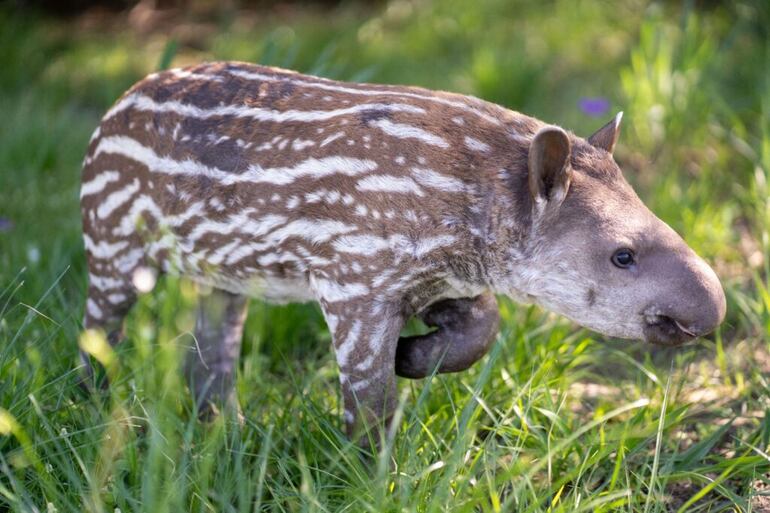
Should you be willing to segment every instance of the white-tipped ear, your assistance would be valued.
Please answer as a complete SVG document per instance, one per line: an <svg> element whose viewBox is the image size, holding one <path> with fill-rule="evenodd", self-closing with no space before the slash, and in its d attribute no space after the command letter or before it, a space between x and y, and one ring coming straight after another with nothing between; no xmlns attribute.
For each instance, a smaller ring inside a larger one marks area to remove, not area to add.
<svg viewBox="0 0 770 513"><path fill-rule="evenodd" d="M540 130L533 139L529 150L528 161L528 179L530 192L536 205L548 204L558 206L566 196L571 180L572 170L570 163L571 144L567 133L559 127L549 126Z"/></svg>
<svg viewBox="0 0 770 513"><path fill-rule="evenodd" d="M621 110L613 119L598 130L587 139L590 144L597 148L602 149L612 154L620 133L620 127L623 113Z"/></svg>

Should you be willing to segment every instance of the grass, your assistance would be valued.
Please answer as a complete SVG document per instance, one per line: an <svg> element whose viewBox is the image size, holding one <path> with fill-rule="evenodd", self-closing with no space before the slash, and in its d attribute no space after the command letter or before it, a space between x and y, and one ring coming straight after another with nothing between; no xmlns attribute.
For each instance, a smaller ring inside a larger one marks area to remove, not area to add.
<svg viewBox="0 0 770 513"><path fill-rule="evenodd" d="M0 8L0 269L0 511L304 511L394 512L769 511L770 427L770 235L770 10L764 2L647 3L640 0L527 2L440 0L433 2L394 0L371 8L347 2L329 12L302 6L256 14L219 9L212 18L181 15L146 32L129 26L125 17L84 16L64 21ZM79 166L90 134L108 105L135 80L158 67L222 58L275 64L336 78L414 84L471 93L588 135L606 120L587 116L577 107L581 97L605 97L626 114L617 159L646 202L718 270L728 294L728 319L718 333L690 347L672 350L601 338L539 309L502 302L503 329L490 355L466 373L401 384L401 423L380 454L368 461L343 437L337 375L328 332L316 307L305 305L281 307L252 303L239 370L238 394L247 420L241 425L222 419L206 425L196 421L178 367L191 338L194 286L169 278L141 300L127 321L128 341L109 356L113 385L107 393L88 396L77 387L77 350L86 278L78 215Z"/></svg>

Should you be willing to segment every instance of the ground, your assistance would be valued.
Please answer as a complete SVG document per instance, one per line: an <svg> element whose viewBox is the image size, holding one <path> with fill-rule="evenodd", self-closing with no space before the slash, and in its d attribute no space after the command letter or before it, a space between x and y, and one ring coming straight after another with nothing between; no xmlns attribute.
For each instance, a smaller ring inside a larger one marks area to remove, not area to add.
<svg viewBox="0 0 770 513"><path fill-rule="evenodd" d="M229 3L192 2L196 8L157 10L147 0L126 13L90 10L57 20L35 12L0 7L0 329L0 511L519 511L770 511L769 479L770 271L770 8L765 1L650 3L641 0L532 2L496 0L395 0L375 3L298 4L238 11ZM78 213L79 166L89 137L103 111L133 82L155 69L213 59L236 59L288 67L333 78L414 84L476 95L587 135L623 109L624 127L615 157L646 203L715 267L728 293L728 316L718 333L685 348L665 349L600 337L536 308L501 302L503 329L490 355L465 373L402 383L401 423L378 455L364 455L343 436L337 375L328 332L316 307L251 305L237 387L245 419L197 423L178 366L189 345L195 287L167 278L141 300L127 321L128 341L112 352L80 340L105 362L112 381L109 391L88 395L78 387L77 356L86 280Z"/></svg>

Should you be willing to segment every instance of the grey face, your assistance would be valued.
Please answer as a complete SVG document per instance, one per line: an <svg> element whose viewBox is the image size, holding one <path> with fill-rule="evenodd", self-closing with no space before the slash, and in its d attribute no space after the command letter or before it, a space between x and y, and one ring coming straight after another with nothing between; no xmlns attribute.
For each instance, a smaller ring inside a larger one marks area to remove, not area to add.
<svg viewBox="0 0 770 513"><path fill-rule="evenodd" d="M527 259L535 265L522 278L527 293L537 302L599 332L615 337L641 339L660 344L676 345L713 331L723 320L725 313L725 297L720 282L710 267L689 248L679 235L647 209L624 179L610 152L617 138L619 117L586 141L571 139L562 130L552 127L544 129L534 138L530 152L530 189L533 199L533 239Z"/></svg>

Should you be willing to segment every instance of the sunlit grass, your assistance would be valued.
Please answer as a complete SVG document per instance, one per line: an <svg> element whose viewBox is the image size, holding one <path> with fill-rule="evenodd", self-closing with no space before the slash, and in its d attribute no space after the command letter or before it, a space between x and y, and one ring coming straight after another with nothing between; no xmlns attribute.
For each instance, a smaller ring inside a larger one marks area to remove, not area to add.
<svg viewBox="0 0 770 513"><path fill-rule="evenodd" d="M770 87L767 7L762 2L716 5L701 11L639 2L561 1L546 3L444 0L431 3L396 0L370 11L352 3L324 13L315 8L299 9L290 16L226 17L192 45L182 32L79 31L71 24L0 12L0 113L0 216L12 224L0 233L0 511L308 511L391 512L760 511L768 477L770 337ZM716 266L727 288L728 319L718 334L689 348L652 350L644 344L604 340L540 309L501 301L502 331L490 355L465 373L400 383L400 421L379 454L365 454L343 436L337 374L327 330L317 307L251 305L236 388L246 420L199 423L179 368L190 348L195 286L167 277L130 312L126 342L110 353L95 335L80 333L85 277L77 199L80 160L100 115L128 85L156 67L224 58L284 66L335 78L415 84L475 94L586 134L606 121L580 112L580 97L607 97L613 110L626 110L618 160L647 203ZM89 396L78 387L78 345L107 362L110 390Z"/></svg>

